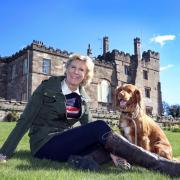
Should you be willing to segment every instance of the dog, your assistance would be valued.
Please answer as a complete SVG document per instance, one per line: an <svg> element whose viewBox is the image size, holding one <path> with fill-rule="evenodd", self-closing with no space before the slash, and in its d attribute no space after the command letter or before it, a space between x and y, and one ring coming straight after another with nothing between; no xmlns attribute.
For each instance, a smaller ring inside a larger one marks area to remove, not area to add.
<svg viewBox="0 0 180 180"><path fill-rule="evenodd" d="M149 151L159 155L167 159L172 160L173 158L172 151L172 147L165 134L161 128L159 126L153 119L146 115L146 114L143 109L143 104L142 95L140 91L135 85L129 84L124 84L124 85L117 87L115 94L115 103L116 109L120 111L121 113L119 123L119 127L121 130L122 135L128 139L131 142Z"/></svg>

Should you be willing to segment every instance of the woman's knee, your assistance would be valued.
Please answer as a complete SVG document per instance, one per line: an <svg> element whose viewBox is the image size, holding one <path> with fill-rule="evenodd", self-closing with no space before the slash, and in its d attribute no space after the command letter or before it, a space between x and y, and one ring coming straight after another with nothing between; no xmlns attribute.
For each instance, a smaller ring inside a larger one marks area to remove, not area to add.
<svg viewBox="0 0 180 180"><path fill-rule="evenodd" d="M99 129L103 129L108 131L112 130L111 129L105 121L101 120L96 120L98 121L94 121L95 125L95 127Z"/></svg>

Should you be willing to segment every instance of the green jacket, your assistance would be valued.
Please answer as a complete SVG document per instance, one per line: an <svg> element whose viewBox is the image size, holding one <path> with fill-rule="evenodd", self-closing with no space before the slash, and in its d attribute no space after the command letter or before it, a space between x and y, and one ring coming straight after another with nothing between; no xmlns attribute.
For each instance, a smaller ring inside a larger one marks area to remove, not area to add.
<svg viewBox="0 0 180 180"><path fill-rule="evenodd" d="M0 151L0 153L9 157L12 155L17 146L19 142L27 131L29 130L30 144L30 148L33 155L48 141L54 136L67 130L71 128L78 120L81 124L85 124L91 121L91 117L87 103L87 96L83 88L84 87L80 87L80 91L82 102L82 116L78 119L72 119L68 120L66 114L65 97L62 93L61 82L64 78L62 75L58 77L52 77L47 80L43 81L39 87L35 90L30 99L15 127L12 131L3 145Z"/></svg>

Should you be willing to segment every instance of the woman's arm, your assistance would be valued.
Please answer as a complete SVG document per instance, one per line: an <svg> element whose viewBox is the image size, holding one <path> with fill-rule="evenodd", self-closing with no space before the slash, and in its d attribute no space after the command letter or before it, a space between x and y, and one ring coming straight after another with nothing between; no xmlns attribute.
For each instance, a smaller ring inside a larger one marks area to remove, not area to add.
<svg viewBox="0 0 180 180"><path fill-rule="evenodd" d="M84 114L80 120L81 125L86 124L92 121L92 116L89 106L87 102L85 102L84 107L85 105L85 110Z"/></svg>
<svg viewBox="0 0 180 180"><path fill-rule="evenodd" d="M12 155L16 148L18 144L24 135L29 129L32 123L39 111L42 103L42 96L43 82L34 92L24 110L20 117L20 118L17 123L13 130L11 132L3 145L0 150L0 154L5 156L8 158Z"/></svg>

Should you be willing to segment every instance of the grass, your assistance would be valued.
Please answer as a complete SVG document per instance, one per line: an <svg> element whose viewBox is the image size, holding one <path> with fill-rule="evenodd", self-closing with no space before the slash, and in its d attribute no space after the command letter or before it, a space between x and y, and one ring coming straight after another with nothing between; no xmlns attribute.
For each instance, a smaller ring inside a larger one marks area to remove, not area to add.
<svg viewBox="0 0 180 180"><path fill-rule="evenodd" d="M142 179L151 180L157 180L170 179L168 176L164 175L138 167L133 166L133 170L129 171L124 171L115 167L111 164L105 165L102 166L100 172L94 172L75 170L68 166L67 163L60 163L47 160L39 160L31 157L29 149L28 139L28 135L26 134L21 141L17 148L15 153L12 158L7 161L7 163L0 163L0 179L3 180L32 180L62 180L105 180L128 179L138 180ZM176 156L180 156L180 145L179 141L180 137L180 133L176 133L165 131L170 141L173 146L174 154ZM0 122L0 147L2 144L13 127L14 127L15 123Z"/></svg>

